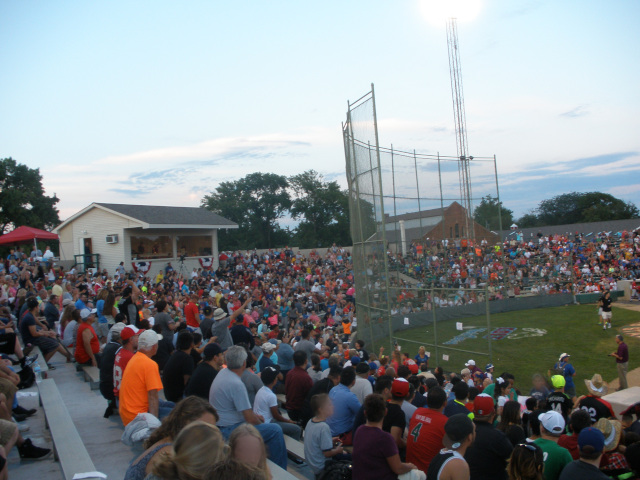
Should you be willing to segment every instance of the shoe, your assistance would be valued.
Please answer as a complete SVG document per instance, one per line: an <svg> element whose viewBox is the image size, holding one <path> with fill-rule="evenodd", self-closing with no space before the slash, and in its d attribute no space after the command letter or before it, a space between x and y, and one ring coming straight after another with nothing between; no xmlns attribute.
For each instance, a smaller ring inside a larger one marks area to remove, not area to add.
<svg viewBox="0 0 640 480"><path fill-rule="evenodd" d="M609 323L607 327L608 328L610 329L611 328L611 324Z"/></svg>
<svg viewBox="0 0 640 480"><path fill-rule="evenodd" d="M36 355L28 356L24 357L25 362L24 363L25 366L30 366L36 361L39 356L38 354L34 354Z"/></svg>
<svg viewBox="0 0 640 480"><path fill-rule="evenodd" d="M603 325L603 330L606 330L606 325Z"/></svg>
<svg viewBox="0 0 640 480"><path fill-rule="evenodd" d="M37 409L26 409L19 405L12 410L14 414L18 414L25 415L29 417L37 413Z"/></svg>
<svg viewBox="0 0 640 480"><path fill-rule="evenodd" d="M56 368L56 367L52 365L47 363L48 370L55 370Z"/></svg>
<svg viewBox="0 0 640 480"><path fill-rule="evenodd" d="M16 422L21 422L25 421L28 417L27 415L23 414L17 414L15 413L12 415Z"/></svg>
<svg viewBox="0 0 640 480"><path fill-rule="evenodd" d="M49 457L52 453L51 449L43 448L33 445L31 439L26 439L22 445L18 447L19 454L21 459L25 459L40 460Z"/></svg>
<svg viewBox="0 0 640 480"><path fill-rule="evenodd" d="M30 430L30 426L26 424L17 424L18 429L21 434Z"/></svg>

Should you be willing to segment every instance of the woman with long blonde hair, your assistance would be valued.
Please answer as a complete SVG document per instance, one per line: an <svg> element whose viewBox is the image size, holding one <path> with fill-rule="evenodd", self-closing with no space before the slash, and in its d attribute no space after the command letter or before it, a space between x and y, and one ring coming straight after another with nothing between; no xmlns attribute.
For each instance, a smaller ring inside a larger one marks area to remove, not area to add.
<svg viewBox="0 0 640 480"><path fill-rule="evenodd" d="M169 452L162 454L160 461L153 467L152 475L146 478L152 480L175 480L202 480L213 467L227 457L229 450L220 431L217 427L201 421L196 421L184 427L175 440Z"/></svg>
<svg viewBox="0 0 640 480"><path fill-rule="evenodd" d="M229 437L230 457L242 463L245 463L259 469L265 473L267 478L271 479L271 474L267 466L266 448L262 437L256 428L250 424L242 424L234 430Z"/></svg>

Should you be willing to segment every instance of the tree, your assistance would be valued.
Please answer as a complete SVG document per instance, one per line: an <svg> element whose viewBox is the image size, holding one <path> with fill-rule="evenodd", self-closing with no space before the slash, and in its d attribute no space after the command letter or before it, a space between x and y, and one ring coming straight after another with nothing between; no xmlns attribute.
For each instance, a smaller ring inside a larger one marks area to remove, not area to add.
<svg viewBox="0 0 640 480"><path fill-rule="evenodd" d="M291 198L288 190L289 184L287 178L276 174L255 172L235 181L223 182L212 192L204 197L202 201L202 206L239 224L239 229L226 231L221 235L220 242L224 248L239 248L246 249L258 247L265 247L270 248L280 242L289 238L287 230L283 230L277 222L287 211L291 206Z"/></svg>
<svg viewBox="0 0 640 480"><path fill-rule="evenodd" d="M291 210L291 214L293 218L300 221L295 232L295 242L302 248L313 248L321 246L329 246L334 242L340 245L351 245L349 230L349 211L348 196L346 192L341 190L337 182L325 182L322 176L312 169L301 174L290 177L289 182L294 194Z"/></svg>
<svg viewBox="0 0 640 480"><path fill-rule="evenodd" d="M535 212L529 212L524 215L515 222L519 228L527 228L541 226L541 225Z"/></svg>
<svg viewBox="0 0 640 480"><path fill-rule="evenodd" d="M507 229L513 222L513 211L504 207L502 202L488 194L487 196L482 198L480 203L475 209L473 215L475 221L482 226L490 230L497 231L502 227L502 229Z"/></svg>
<svg viewBox="0 0 640 480"><path fill-rule="evenodd" d="M589 192L583 193L574 192L556 196L550 199L544 200L538 206L536 213L539 225L555 225L637 218L640 214L638 208L633 204L617 198L609 194L598 192Z"/></svg>
<svg viewBox="0 0 640 480"><path fill-rule="evenodd" d="M27 225L33 227L46 230L50 230L60 223L59 214L56 204L60 201L55 194L51 196L45 195L42 183L42 177L38 168L34 169L18 163L12 158L0 159L0 234L3 234L19 226Z"/></svg>

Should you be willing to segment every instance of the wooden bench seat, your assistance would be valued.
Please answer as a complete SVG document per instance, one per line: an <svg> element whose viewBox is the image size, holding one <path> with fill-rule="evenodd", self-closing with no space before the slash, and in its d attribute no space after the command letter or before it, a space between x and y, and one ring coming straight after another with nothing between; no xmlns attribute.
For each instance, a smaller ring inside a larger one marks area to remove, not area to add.
<svg viewBox="0 0 640 480"><path fill-rule="evenodd" d="M288 452L301 460L305 460L304 448L304 444L287 435L284 435L285 444Z"/></svg>
<svg viewBox="0 0 640 480"><path fill-rule="evenodd" d="M100 373L98 367L88 366L86 365L81 367L84 375L85 382L89 382L91 390L95 390L99 389L100 377Z"/></svg>
<svg viewBox="0 0 640 480"><path fill-rule="evenodd" d="M55 458L59 462L65 480L72 480L75 474L80 473L95 472L96 469L65 405L58 389L53 379L46 379L37 384L45 416L45 422L51 434ZM99 477L91 477L87 480L98 480Z"/></svg>
<svg viewBox="0 0 640 480"><path fill-rule="evenodd" d="M271 461L272 460L267 460L268 466L270 471L272 475L273 480L297 480L299 478L290 473Z"/></svg>

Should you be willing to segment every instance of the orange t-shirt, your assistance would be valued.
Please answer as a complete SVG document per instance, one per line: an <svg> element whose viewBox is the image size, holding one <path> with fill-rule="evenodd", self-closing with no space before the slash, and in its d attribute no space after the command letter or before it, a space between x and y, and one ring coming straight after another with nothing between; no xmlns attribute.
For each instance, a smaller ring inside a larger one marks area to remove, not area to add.
<svg viewBox="0 0 640 480"><path fill-rule="evenodd" d="M85 350L84 344L82 336L85 330L91 330L92 336L90 343L92 352L95 354L100 351L100 344L97 336L92 326L86 323L82 322L78 327L77 336L77 340L75 352L74 356L76 360L79 364L84 364L90 361L90 358L88 354Z"/></svg>
<svg viewBox="0 0 640 480"><path fill-rule="evenodd" d="M351 323L349 322L342 322L343 330L343 331L345 335L350 335L351 333Z"/></svg>
<svg viewBox="0 0 640 480"><path fill-rule="evenodd" d="M147 413L149 408L148 392L154 390L162 390L163 386L157 363L143 353L137 352L128 363L123 375L119 393L119 411L122 421L125 426L133 420L138 413Z"/></svg>

